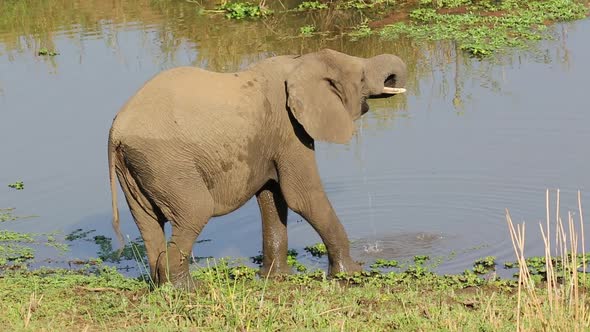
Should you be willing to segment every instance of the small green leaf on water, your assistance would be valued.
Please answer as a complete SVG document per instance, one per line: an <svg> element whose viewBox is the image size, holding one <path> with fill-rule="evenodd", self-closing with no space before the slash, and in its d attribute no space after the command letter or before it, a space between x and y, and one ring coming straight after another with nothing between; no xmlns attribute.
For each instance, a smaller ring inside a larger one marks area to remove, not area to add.
<svg viewBox="0 0 590 332"><path fill-rule="evenodd" d="M474 267L473 271L478 274L484 274L490 272L494 270L496 265L496 258L493 256L489 256L479 259L474 262Z"/></svg>
<svg viewBox="0 0 590 332"><path fill-rule="evenodd" d="M60 54L54 50L50 50L46 48L41 48L40 50L39 48L38 55L41 56L55 56Z"/></svg>
<svg viewBox="0 0 590 332"><path fill-rule="evenodd" d="M414 256L414 261L416 265L421 265L425 263L426 261L430 259L430 257L426 255L418 255Z"/></svg>
<svg viewBox="0 0 590 332"><path fill-rule="evenodd" d="M24 182L22 181L16 181L15 183L9 184L8 183L8 187L18 190L23 190L24 188Z"/></svg>
<svg viewBox="0 0 590 332"><path fill-rule="evenodd" d="M260 5L254 5L248 2L227 2L217 7L221 10L225 11L227 18L239 20L247 18L262 18L272 14L272 10Z"/></svg>
<svg viewBox="0 0 590 332"><path fill-rule="evenodd" d="M374 268L385 268L396 267L398 266L398 262L395 260L389 260L381 259L377 259L374 264L373 264L369 267Z"/></svg>
<svg viewBox="0 0 590 332"><path fill-rule="evenodd" d="M320 257L327 254L327 250L326 246L322 243L318 243L316 244L311 246L307 246L303 249L308 252L313 256L316 257Z"/></svg>
<svg viewBox="0 0 590 332"><path fill-rule="evenodd" d="M306 266L297 261L296 257L298 256L298 252L294 249L289 249L288 252L287 261L288 265L294 267L297 271L302 272L306 272L307 270Z"/></svg>

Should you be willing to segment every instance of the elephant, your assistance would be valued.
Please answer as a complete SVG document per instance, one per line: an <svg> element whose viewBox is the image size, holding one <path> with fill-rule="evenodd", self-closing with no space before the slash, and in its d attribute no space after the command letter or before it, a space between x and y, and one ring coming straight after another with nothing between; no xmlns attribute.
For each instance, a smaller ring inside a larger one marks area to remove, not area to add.
<svg viewBox="0 0 590 332"><path fill-rule="evenodd" d="M348 237L325 192L317 168L315 153L315 141L347 144L357 130L353 122L369 110L367 99L389 97L406 92L405 85L407 74L406 64L397 55L383 54L368 58L356 57L328 49L315 52L299 55L284 55L267 58L241 71L230 73L218 73L194 67L177 67L160 72L145 83L125 104L113 119L108 141L108 160L114 230L121 241L115 175L118 180L133 218L144 241L152 279L157 286L168 281L178 287L190 287L189 262L193 244L210 218L227 214L237 209L255 196L261 212L263 261L260 271L261 275L274 276L291 273L287 260L287 214L290 209L305 219L320 236L328 251L329 275L361 271L361 266L351 258ZM165 222L171 222L171 236L167 243L164 229Z"/></svg>

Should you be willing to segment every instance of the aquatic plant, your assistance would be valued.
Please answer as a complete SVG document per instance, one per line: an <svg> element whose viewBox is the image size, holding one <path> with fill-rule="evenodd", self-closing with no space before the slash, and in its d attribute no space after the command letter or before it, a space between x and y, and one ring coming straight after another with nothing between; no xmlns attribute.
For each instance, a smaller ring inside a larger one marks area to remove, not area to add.
<svg viewBox="0 0 590 332"><path fill-rule="evenodd" d="M496 265L496 258L493 256L489 256L482 258L478 259L474 262L474 266L473 271L477 274L484 274L490 272L494 270Z"/></svg>
<svg viewBox="0 0 590 332"><path fill-rule="evenodd" d="M300 26L299 31L301 36L308 37L312 36L316 29L315 26L311 25L306 25L301 27Z"/></svg>
<svg viewBox="0 0 590 332"><path fill-rule="evenodd" d="M313 256L317 257L321 257L327 254L327 249L324 243L317 243L311 246L307 246L303 249Z"/></svg>
<svg viewBox="0 0 590 332"><path fill-rule="evenodd" d="M217 7L221 10L225 11L225 16L230 19L234 19L239 20L247 18L259 18L267 16L273 13L271 10L265 7L263 2L259 3L258 5L254 5L248 2L226 2Z"/></svg>
<svg viewBox="0 0 590 332"><path fill-rule="evenodd" d="M327 9L328 5L325 4L318 1L304 1L297 6L297 10L301 11L312 10L316 10Z"/></svg>
<svg viewBox="0 0 590 332"><path fill-rule="evenodd" d="M23 190L24 188L24 182L22 181L16 181L16 182L9 184L8 183L8 187L18 190Z"/></svg>
<svg viewBox="0 0 590 332"><path fill-rule="evenodd" d="M55 56L60 54L54 50L50 50L46 48L42 48L38 50L38 55L43 56Z"/></svg>
<svg viewBox="0 0 590 332"><path fill-rule="evenodd" d="M394 260L377 259L372 265L369 266L372 268L387 268L396 267L399 265L398 261Z"/></svg>

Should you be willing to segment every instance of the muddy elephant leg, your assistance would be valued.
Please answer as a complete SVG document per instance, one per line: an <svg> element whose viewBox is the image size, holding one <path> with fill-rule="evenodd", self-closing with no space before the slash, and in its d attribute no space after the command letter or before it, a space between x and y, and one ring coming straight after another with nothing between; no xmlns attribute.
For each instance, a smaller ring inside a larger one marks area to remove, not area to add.
<svg viewBox="0 0 590 332"><path fill-rule="evenodd" d="M167 267L169 279L175 287L189 290L195 287L194 280L190 277L189 266L193 245L201 231L212 215L213 209L213 204L205 200L198 200L190 203L188 201L181 206L177 204L175 208L171 219L172 229L172 234L167 247L167 253L165 263Z"/></svg>
<svg viewBox="0 0 590 332"><path fill-rule="evenodd" d="M350 255L349 239L323 189L314 157L309 157L310 162L303 162L304 158L295 163L289 163L284 167L279 169L280 186L289 208L296 212L306 219L319 235L327 248L329 261L329 274L334 275L341 272L351 273L362 270L359 264L353 261Z"/></svg>
<svg viewBox="0 0 590 332"><path fill-rule="evenodd" d="M261 214L262 222L262 235L263 241L262 245L263 263L260 272L261 277L273 276L292 273L291 267L287 263L288 240L287 233L287 218L288 208L277 182L271 179L257 194L257 199Z"/></svg>
<svg viewBox="0 0 590 332"><path fill-rule="evenodd" d="M165 273L162 264L162 260L165 255L166 247L166 240L164 230L165 219L159 219L147 213L141 208L133 207L133 204L128 204L131 206L130 210L136 221L139 230L145 245L150 271L151 280L155 285L159 285L166 280Z"/></svg>
<svg viewBox="0 0 590 332"><path fill-rule="evenodd" d="M164 266L166 281L170 281L176 287L189 290L194 288L195 284L189 273L189 266L193 245L201 231L213 214L213 199L203 184L192 186L171 181L163 184L155 198L156 203L160 208L166 219L170 221L172 228L172 233L164 257L159 259L159 265ZM174 195L159 195L162 193L174 193Z"/></svg>
<svg viewBox="0 0 590 332"><path fill-rule="evenodd" d="M135 188L134 182L130 183L124 182L128 180L133 181L128 177L123 179L122 184L122 189L125 193L131 213L137 225L144 243L146 250L150 272L151 281L156 285L160 285L165 279L164 270L161 264L162 259L166 250L166 239L164 231L165 218L157 208L153 208L146 198L137 190L133 192L138 193L134 195L130 194L131 188ZM144 206L150 206L150 208L144 208ZM142 200L142 204L137 200Z"/></svg>
<svg viewBox="0 0 590 332"><path fill-rule="evenodd" d="M173 227L173 233L167 248L167 254L164 263L167 267L169 280L175 287L187 290L195 289L195 284L190 276L189 269L189 265L192 251L192 247L198 235L195 231L187 231L180 227Z"/></svg>

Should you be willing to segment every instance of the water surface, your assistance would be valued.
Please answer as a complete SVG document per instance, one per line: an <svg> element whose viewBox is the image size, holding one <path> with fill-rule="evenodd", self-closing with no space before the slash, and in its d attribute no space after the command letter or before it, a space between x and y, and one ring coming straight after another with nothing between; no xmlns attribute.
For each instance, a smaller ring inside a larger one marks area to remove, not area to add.
<svg viewBox="0 0 590 332"><path fill-rule="evenodd" d="M588 77L590 70L589 20L552 27L556 40L537 44L532 51L514 51L497 58L481 61L464 56L453 43L425 43L408 40L384 41L376 37L353 41L346 38L294 38L303 21L315 18L278 15L264 22L229 22L220 17L199 16L193 4L135 0L122 2L84 1L47 1L21 6L0 3L0 207L16 207L19 214L40 216L4 226L14 230L42 232L57 230L66 233L78 228L91 229L112 237L106 145L111 120L125 101L148 79L164 69L182 65L192 65L219 71L235 71L267 56L314 51L326 47L362 57L391 52L407 60L410 72L407 96L372 104L372 111L358 122L359 133L348 145L317 144L317 159L326 190L353 243L353 256L368 262L376 258L401 259L420 254L449 257L441 266L440 271L460 271L471 266L473 259L492 254L503 261L512 259L513 253L505 218L505 209L509 208L515 221L527 220L529 238L527 249L532 254L541 254L542 243L536 223L545 219L545 189L561 188L562 211L576 210L576 191L581 189L584 206L590 206L589 140ZM253 200L234 213L211 220L199 238L212 240L195 245L195 255L247 257L257 254L261 246L259 209ZM320 241L309 225L294 214L290 214L289 246L302 252L303 247ZM134 239L138 233L123 198L119 199L124 232ZM76 246L67 257L84 257L95 253L95 246ZM35 55L41 46L58 50L60 55L50 58ZM5 185L20 179L25 182L25 190L16 192ZM303 257L309 266L325 268L326 260Z"/></svg>

